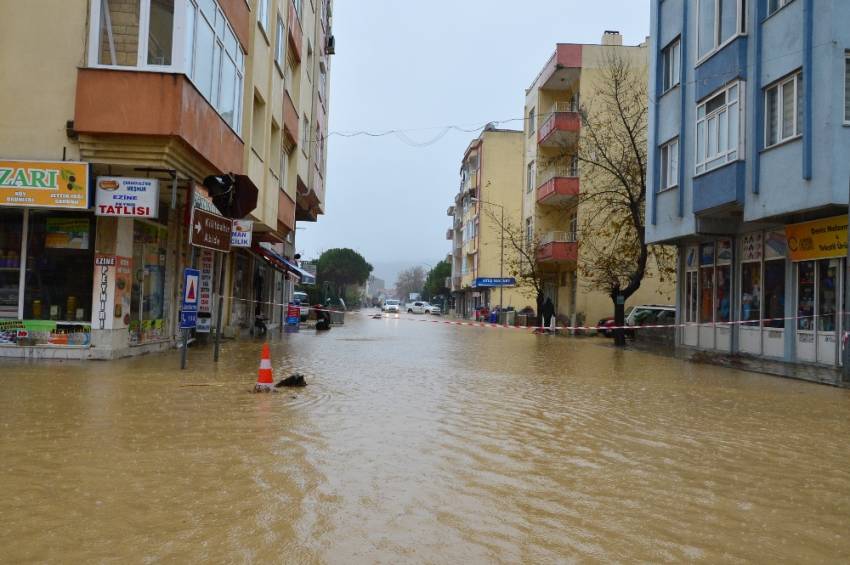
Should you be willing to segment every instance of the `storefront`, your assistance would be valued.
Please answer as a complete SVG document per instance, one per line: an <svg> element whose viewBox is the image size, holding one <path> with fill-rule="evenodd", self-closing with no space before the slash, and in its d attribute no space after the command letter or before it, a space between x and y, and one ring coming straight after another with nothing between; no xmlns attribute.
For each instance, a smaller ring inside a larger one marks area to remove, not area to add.
<svg viewBox="0 0 850 565"><path fill-rule="evenodd" d="M832 365L837 365L840 357L839 327L841 320L838 313L845 311L843 296L843 279L847 250L847 236L848 220L846 215L821 220L786 226L786 232L790 259L794 263L796 320L795 329L796 356L798 361Z"/></svg>
<svg viewBox="0 0 850 565"><path fill-rule="evenodd" d="M94 253L95 217L89 210L89 167L86 163L0 161L0 346L38 346L87 347L91 344L92 288Z"/></svg>
<svg viewBox="0 0 850 565"><path fill-rule="evenodd" d="M130 344L134 345L167 339L169 326L165 300L166 278L166 263L168 236L167 226L155 221L141 220L133 220L132 288L128 327Z"/></svg>

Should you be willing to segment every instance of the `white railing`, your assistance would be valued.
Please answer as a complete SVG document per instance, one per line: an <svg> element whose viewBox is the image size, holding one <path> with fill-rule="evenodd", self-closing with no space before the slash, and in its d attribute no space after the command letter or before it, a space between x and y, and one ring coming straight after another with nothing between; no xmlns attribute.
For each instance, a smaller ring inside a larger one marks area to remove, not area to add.
<svg viewBox="0 0 850 565"><path fill-rule="evenodd" d="M540 245L542 246L553 243L577 243L577 233L564 231L551 231L543 234L540 241Z"/></svg>
<svg viewBox="0 0 850 565"><path fill-rule="evenodd" d="M537 185L538 187L550 181L555 178L563 178L578 177L578 168L576 164L561 164L559 165L551 166L538 172L537 181Z"/></svg>
<svg viewBox="0 0 850 565"><path fill-rule="evenodd" d="M568 101L558 101L553 104L551 108L550 113L579 112L579 106L577 98L573 98L572 100Z"/></svg>

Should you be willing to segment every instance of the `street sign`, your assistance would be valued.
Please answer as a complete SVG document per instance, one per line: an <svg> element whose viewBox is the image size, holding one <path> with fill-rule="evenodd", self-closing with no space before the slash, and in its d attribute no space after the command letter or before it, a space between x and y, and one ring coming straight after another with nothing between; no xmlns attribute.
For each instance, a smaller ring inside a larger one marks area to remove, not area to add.
<svg viewBox="0 0 850 565"><path fill-rule="evenodd" d="M477 288L511 287L516 286L516 279L512 277L479 277L474 280L472 287Z"/></svg>
<svg viewBox="0 0 850 565"><path fill-rule="evenodd" d="M199 297L200 289L199 290L200 270L191 268L184 268L183 288L182 311L191 312L198 312Z"/></svg>
<svg viewBox="0 0 850 565"><path fill-rule="evenodd" d="M192 219L190 227L191 239L192 245L217 251L229 252L231 247L232 222L231 220L196 207L193 208Z"/></svg>
<svg viewBox="0 0 850 565"><path fill-rule="evenodd" d="M180 329L191 329L196 327L197 323L197 311L189 311L181 310L180 315Z"/></svg>

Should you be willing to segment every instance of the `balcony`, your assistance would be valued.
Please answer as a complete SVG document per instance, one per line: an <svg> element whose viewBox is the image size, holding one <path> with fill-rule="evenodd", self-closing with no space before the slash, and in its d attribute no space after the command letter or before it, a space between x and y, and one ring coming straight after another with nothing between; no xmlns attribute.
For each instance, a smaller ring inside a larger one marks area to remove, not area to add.
<svg viewBox="0 0 850 565"><path fill-rule="evenodd" d="M451 205L453 206L449 206L447 210L447 215L451 217L454 216L455 210L455 206Z"/></svg>
<svg viewBox="0 0 850 565"><path fill-rule="evenodd" d="M477 187L477 172L469 173L465 180L461 184L461 194L465 194L468 192L473 192Z"/></svg>
<svg viewBox="0 0 850 565"><path fill-rule="evenodd" d="M299 116L296 108L289 94L288 90L285 89L283 99L283 140L285 151L290 152L297 146L299 137Z"/></svg>
<svg viewBox="0 0 850 565"><path fill-rule="evenodd" d="M453 230L452 228L448 228L446 234L446 240L453 240L454 234L453 235Z"/></svg>
<svg viewBox="0 0 850 565"><path fill-rule="evenodd" d="M538 145L544 147L565 147L574 145L578 140L581 124L581 117L578 109L578 104L574 102L556 102L549 111L549 117L540 127L538 133Z"/></svg>
<svg viewBox="0 0 850 565"><path fill-rule="evenodd" d="M243 142L183 74L89 68L80 68L77 73L74 119L74 130L80 134L82 158L101 163L132 163L138 165L179 168L182 172L200 178L215 172L243 173Z"/></svg>
<svg viewBox="0 0 850 565"><path fill-rule="evenodd" d="M302 58L302 52L303 32L299 16L293 0L289 2L288 29L288 39L292 54L296 62L300 63Z"/></svg>
<svg viewBox="0 0 850 565"><path fill-rule="evenodd" d="M545 171L538 176L537 201L539 205L554 206L564 206L576 203L580 192L580 184L577 167L559 166Z"/></svg>
<svg viewBox="0 0 850 565"><path fill-rule="evenodd" d="M570 232L560 231L546 232L541 239L540 245L537 251L537 261L543 263L568 262L576 262L578 255L578 244L576 234Z"/></svg>

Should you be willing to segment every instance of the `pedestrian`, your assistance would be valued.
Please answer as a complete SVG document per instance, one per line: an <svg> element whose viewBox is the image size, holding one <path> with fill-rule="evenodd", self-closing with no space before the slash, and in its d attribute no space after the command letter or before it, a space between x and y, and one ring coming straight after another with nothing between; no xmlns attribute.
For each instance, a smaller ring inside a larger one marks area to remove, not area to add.
<svg viewBox="0 0 850 565"><path fill-rule="evenodd" d="M541 309L542 326L547 328L550 327L552 318L555 313L555 308L553 303L550 297L547 298Z"/></svg>

